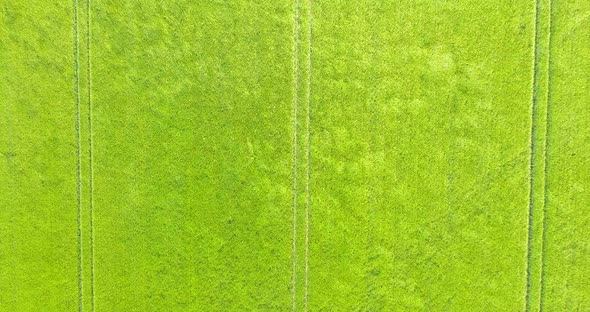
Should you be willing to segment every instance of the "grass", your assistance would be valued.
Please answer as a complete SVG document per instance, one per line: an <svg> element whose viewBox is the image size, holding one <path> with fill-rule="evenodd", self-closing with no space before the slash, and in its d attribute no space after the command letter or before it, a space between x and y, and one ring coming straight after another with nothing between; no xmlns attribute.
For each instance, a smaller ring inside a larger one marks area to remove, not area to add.
<svg viewBox="0 0 590 312"><path fill-rule="evenodd" d="M23 2L0 0L0 311L540 311L585 311L590 309L588 225L590 145L589 80L590 4L574 0L500 1L312 1L194 1L36 0Z"/></svg>

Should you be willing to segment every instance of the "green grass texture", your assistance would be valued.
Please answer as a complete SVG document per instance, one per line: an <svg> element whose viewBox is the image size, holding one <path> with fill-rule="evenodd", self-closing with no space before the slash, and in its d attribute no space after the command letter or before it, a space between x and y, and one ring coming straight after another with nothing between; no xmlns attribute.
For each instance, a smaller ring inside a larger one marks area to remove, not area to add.
<svg viewBox="0 0 590 312"><path fill-rule="evenodd" d="M166 0L0 0L0 312L260 311L467 311L581 312L590 310L590 0L260 0Z"/></svg>

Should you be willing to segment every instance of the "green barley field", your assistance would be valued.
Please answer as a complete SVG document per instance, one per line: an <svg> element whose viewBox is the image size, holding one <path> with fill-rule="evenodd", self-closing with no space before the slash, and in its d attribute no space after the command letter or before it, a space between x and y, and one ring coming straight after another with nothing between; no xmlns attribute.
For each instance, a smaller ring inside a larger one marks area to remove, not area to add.
<svg viewBox="0 0 590 312"><path fill-rule="evenodd" d="M256 311L532 311L561 312L590 311L590 2L585 0L197 0L0 0L0 312Z"/></svg>

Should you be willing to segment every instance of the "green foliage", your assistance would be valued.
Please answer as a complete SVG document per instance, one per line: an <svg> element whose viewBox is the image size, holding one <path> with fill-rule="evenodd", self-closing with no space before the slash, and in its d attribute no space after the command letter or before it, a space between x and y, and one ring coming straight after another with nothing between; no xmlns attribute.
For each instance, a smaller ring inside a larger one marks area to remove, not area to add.
<svg viewBox="0 0 590 312"><path fill-rule="evenodd" d="M494 311L590 311L590 241L587 237L590 201L590 79L590 2L574 0L500 1L342 1L338 0L244 1L0 0L0 311Z"/></svg>

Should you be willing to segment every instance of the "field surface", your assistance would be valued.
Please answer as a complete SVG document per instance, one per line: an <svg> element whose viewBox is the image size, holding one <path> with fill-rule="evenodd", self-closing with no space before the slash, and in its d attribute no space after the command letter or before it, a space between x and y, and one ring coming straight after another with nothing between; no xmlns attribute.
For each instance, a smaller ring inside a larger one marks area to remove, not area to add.
<svg viewBox="0 0 590 312"><path fill-rule="evenodd" d="M0 0L0 311L482 311L590 311L590 2L581 0L411 1L275 0L256 1Z"/></svg>

